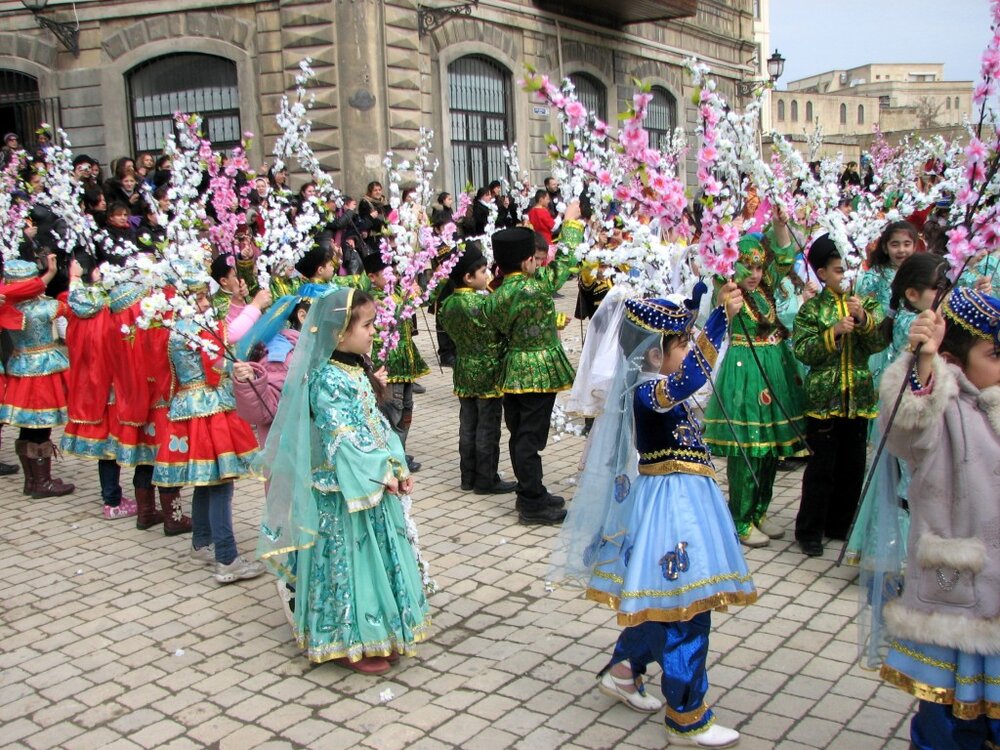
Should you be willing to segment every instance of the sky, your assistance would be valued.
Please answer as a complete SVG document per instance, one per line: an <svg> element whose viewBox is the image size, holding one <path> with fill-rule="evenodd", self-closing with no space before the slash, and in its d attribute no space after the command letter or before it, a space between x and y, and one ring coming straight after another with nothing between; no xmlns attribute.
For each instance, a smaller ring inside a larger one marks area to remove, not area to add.
<svg viewBox="0 0 1000 750"><path fill-rule="evenodd" d="M979 58L990 37L989 0L770 0L771 49L764 55L769 57L775 46L787 61L777 88L784 89L786 82L830 70L849 68L868 63L943 63L945 79L974 81L978 78Z"/></svg>

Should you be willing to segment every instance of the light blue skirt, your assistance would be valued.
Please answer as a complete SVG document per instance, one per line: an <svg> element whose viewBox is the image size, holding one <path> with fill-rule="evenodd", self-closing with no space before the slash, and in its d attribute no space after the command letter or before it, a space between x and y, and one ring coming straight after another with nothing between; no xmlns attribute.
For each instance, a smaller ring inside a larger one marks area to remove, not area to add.
<svg viewBox="0 0 1000 750"><path fill-rule="evenodd" d="M633 626L649 620L665 622L686 621L704 611L752 603L757 596L727 505L714 478L691 474L674 473L660 476L640 475L621 502L617 515L587 550L593 571L586 596L618 610L618 625Z"/></svg>
<svg viewBox="0 0 1000 750"><path fill-rule="evenodd" d="M921 700L952 706L952 713L957 719L970 720L983 716L993 719L1000 719L1000 656L969 653L952 648L920 643L898 638L890 643L890 650L881 671L882 678Z"/></svg>

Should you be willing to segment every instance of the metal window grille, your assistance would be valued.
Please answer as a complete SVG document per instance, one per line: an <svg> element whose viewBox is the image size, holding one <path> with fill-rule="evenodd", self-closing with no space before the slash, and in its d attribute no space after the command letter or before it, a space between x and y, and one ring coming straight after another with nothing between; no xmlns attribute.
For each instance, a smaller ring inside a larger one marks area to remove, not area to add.
<svg viewBox="0 0 1000 750"><path fill-rule="evenodd" d="M599 80L588 74L582 73L571 73L568 77L574 86L577 99L590 111L603 121L607 123L607 89Z"/></svg>
<svg viewBox="0 0 1000 750"><path fill-rule="evenodd" d="M131 123L133 153L162 151L167 135L173 132L173 115L177 112L202 115L203 132L217 150L230 149L240 144L242 133L236 64L218 56L192 53L181 53L152 59L126 73Z"/></svg>
<svg viewBox="0 0 1000 750"><path fill-rule="evenodd" d="M50 125L53 129L61 127L61 110L59 97L41 98L39 90L38 81L32 76L14 70L0 69L0 133L12 132L18 135L23 147L30 148L35 143L36 132L43 123Z"/></svg>
<svg viewBox="0 0 1000 750"><path fill-rule="evenodd" d="M651 92L653 97L648 106L645 127L649 134L650 147L662 151L667 145L677 124L676 109L676 101L670 93L661 87L653 87Z"/></svg>
<svg viewBox="0 0 1000 750"><path fill-rule="evenodd" d="M451 148L453 192L463 192L468 184L478 188L504 176L506 170L502 153L503 146L511 144L511 75L503 66L488 57L473 55L460 58L448 66L450 100Z"/></svg>

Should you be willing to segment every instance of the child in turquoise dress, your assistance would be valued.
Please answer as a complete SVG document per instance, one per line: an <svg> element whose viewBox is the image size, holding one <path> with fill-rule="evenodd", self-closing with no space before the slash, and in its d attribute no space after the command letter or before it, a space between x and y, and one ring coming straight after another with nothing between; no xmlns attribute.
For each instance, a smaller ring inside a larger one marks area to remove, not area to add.
<svg viewBox="0 0 1000 750"><path fill-rule="evenodd" d="M728 319L740 312L744 299L732 281L720 291L720 302L691 346L691 329L698 305L696 300L680 305L667 300L627 300L619 335L622 357L606 404L592 431L587 463L552 562L563 576L587 583L587 597L616 609L618 624L624 626L609 664L600 672L600 689L637 711L654 712L660 702L645 693L640 677L652 661L661 664L666 726L673 746L730 747L738 742L740 733L717 724L704 700L708 687L706 664L712 609L755 602L757 594L744 559L729 510L717 484L711 458L687 400L705 384L726 334Z"/></svg>
<svg viewBox="0 0 1000 750"><path fill-rule="evenodd" d="M270 470L270 482L257 554L278 575L278 586L296 642L314 664L329 661L366 674L384 674L401 655L414 655L416 644L428 637L430 624L422 569L415 549L416 531L406 514L413 483L399 437L379 410L369 355L373 343L375 310L372 298L360 290L337 288L314 302L305 321L290 366L282 399L264 450L263 466Z"/></svg>

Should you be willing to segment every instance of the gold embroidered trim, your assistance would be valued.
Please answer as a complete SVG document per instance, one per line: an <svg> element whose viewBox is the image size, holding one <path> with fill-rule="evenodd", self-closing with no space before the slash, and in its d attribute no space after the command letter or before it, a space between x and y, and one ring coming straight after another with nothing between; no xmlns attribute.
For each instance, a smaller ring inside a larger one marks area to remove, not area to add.
<svg viewBox="0 0 1000 750"><path fill-rule="evenodd" d="M671 709L669 705L665 705L665 713L666 717L675 723L681 725L690 725L696 723L702 719L708 710L707 706L703 702L701 706L693 710L685 712L679 712Z"/></svg>
<svg viewBox="0 0 1000 750"><path fill-rule="evenodd" d="M722 592L698 601L685 607L667 608L650 608L634 613L617 612L617 625L624 627L635 626L648 621L669 622L685 621L703 612L712 610L725 611L729 605L742 606L751 604L757 600L759 594L755 591L747 593L741 592ZM621 599L602 591L588 588L585 597L616 610L620 610Z"/></svg>
<svg viewBox="0 0 1000 750"><path fill-rule="evenodd" d="M943 705L952 705L952 714L958 719L971 720L984 715L992 719L1000 719L1000 702L982 700L975 702L965 702L955 700L954 689L936 687L916 680L884 663L880 670L880 675L884 680L919 699Z"/></svg>
<svg viewBox="0 0 1000 750"><path fill-rule="evenodd" d="M651 464L640 464L638 468L638 474L645 475L660 476L675 473L693 474L712 478L716 477L715 469L710 465L692 462L676 460L669 460Z"/></svg>
<svg viewBox="0 0 1000 750"><path fill-rule="evenodd" d="M710 339L702 331L697 338L696 343L697 348L707 362L709 368L714 368L719 354L718 350Z"/></svg>
<svg viewBox="0 0 1000 750"><path fill-rule="evenodd" d="M896 640L892 640L889 644L892 649L914 660L926 665L949 672L955 672L957 665L953 663L937 660L922 653L908 647ZM953 676L956 682L963 685L984 684L995 686L1000 686L1000 677L988 677L983 672L978 675L970 676Z"/></svg>

